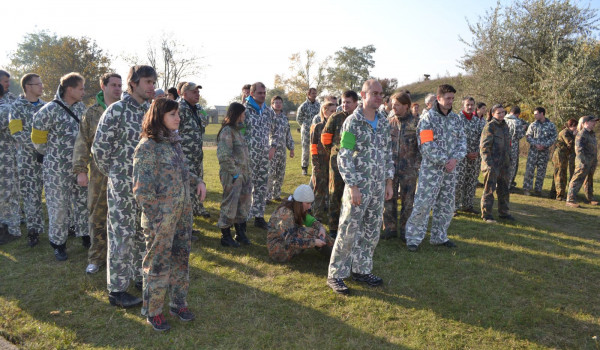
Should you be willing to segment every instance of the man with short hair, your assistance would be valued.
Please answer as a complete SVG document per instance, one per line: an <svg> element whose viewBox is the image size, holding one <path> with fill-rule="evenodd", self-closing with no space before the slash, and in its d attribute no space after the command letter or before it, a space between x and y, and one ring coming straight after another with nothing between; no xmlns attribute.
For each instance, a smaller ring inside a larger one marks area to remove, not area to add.
<svg viewBox="0 0 600 350"><path fill-rule="evenodd" d="M320 112L320 103L316 100L317 94L317 89L310 87L307 93L307 100L301 104L297 111L296 119L301 129L302 158L301 159L302 174L306 176L308 175L307 171L309 162L310 152L310 128L313 117Z"/></svg>
<svg viewBox="0 0 600 350"><path fill-rule="evenodd" d="M388 120L378 112L383 96L381 84L373 78L365 82L361 91L362 105L343 123L338 160L340 172L346 184L342 202L342 214L340 218L339 233L335 241L329 265L327 283L337 294L348 294L349 290L343 279L351 276L354 281L361 282L374 287L382 284L383 280L372 272L374 250L379 240L384 200L389 200L393 194L392 183L394 175L394 166L391 157L391 147L390 126Z"/></svg>
<svg viewBox="0 0 600 350"><path fill-rule="evenodd" d="M244 84L241 90L242 94L241 92L242 103L245 103L247 98L250 96L250 92L251 84Z"/></svg>
<svg viewBox="0 0 600 350"><path fill-rule="evenodd" d="M520 106L513 106L510 111L510 114L504 118L509 129L509 133L511 137L511 148L510 152L511 166L509 173L510 185L511 190L516 189L516 183L515 179L519 164L519 147L520 139L524 137L528 127L528 123L519 117L521 112Z"/></svg>
<svg viewBox="0 0 600 350"><path fill-rule="evenodd" d="M2 85L4 89L4 94L0 99L0 105L5 104L11 104L18 98L12 94L9 90L10 86L10 75L7 71L3 70L0 70L0 85Z"/></svg>
<svg viewBox="0 0 600 350"><path fill-rule="evenodd" d="M323 129L321 136L321 142L326 150L330 152L329 171L329 233L334 239L337 235L338 226L340 215L342 198L345 184L338 167L338 154L340 150L340 143L342 135L342 126L347 117L353 113L358 105L358 96L356 92L347 89L342 95L342 107L343 111L337 112L329 117Z"/></svg>
<svg viewBox="0 0 600 350"><path fill-rule="evenodd" d="M122 77L115 73L105 73L100 79L100 86L101 90L96 96L96 103L89 107L84 113L79 126L79 133L75 141L73 156L73 171L77 176L77 182L79 186L87 187L88 191L87 203L88 215L88 230L91 242L88 252L88 264L86 268L86 273L91 274L98 272L100 266L106 262L107 238L106 225L108 208L107 207L107 178L98 168L91 155L91 149L99 121L105 110L113 103L120 100L122 92ZM88 177L88 167L89 169L89 180Z"/></svg>
<svg viewBox="0 0 600 350"><path fill-rule="evenodd" d="M412 213L406 225L406 231L407 247L410 252L416 252L426 233L430 210L432 214L432 220L430 244L452 248L457 247L447 236L447 231L453 216L455 200L456 176L456 166L459 160L466 156L466 139L462 122L452 110L452 105L456 91L451 85L443 84L438 87L437 98L430 109L422 114L418 126L418 131L419 148L422 158L416 194Z"/></svg>
<svg viewBox="0 0 600 350"><path fill-rule="evenodd" d="M476 190L480 168L481 161L479 149L479 145L482 131L485 125L485 120L478 117L474 111L475 101L473 97L468 96L463 98L462 103L462 110L458 113L459 118L463 125L463 129L466 137L467 153L465 157L458 162L456 169L457 175L455 197L455 212L459 210L469 213L476 214L480 214L473 208L473 201Z"/></svg>
<svg viewBox="0 0 600 350"><path fill-rule="evenodd" d="M190 171L201 178L203 177L203 137L206 128L209 123L208 113L198 104L200 96L199 90L203 87L192 82L188 82L181 87L182 98L179 102L179 114L180 118L179 133L182 139L181 146L184 154L187 160ZM205 218L210 218L210 214L193 190L191 194L193 213L196 216L201 216Z"/></svg>
<svg viewBox="0 0 600 350"><path fill-rule="evenodd" d="M527 196L531 195L530 191L534 188L534 195L540 196L546 172L547 164L550 158L550 147L556 142L558 134L555 125L549 119L545 117L545 109L542 107L536 107L534 110L535 121L529 125L526 133L527 141L530 145L526 166L526 170L524 175L523 190L523 194ZM533 188L534 173L537 168L537 173L535 179L535 185Z"/></svg>
<svg viewBox="0 0 600 350"><path fill-rule="evenodd" d="M17 141L19 148L17 159L20 189L25 213L28 236L28 245L33 248L39 241L39 235L44 232L42 197L43 186L41 156L37 153L31 140L32 123L34 114L44 106L45 102L39 98L43 95L43 84L39 75L34 73L27 73L21 79L21 85L25 93L12 104L9 116L9 127L12 137Z"/></svg>
<svg viewBox="0 0 600 350"><path fill-rule="evenodd" d="M282 140L282 135L271 135L271 125L274 119L274 111L265 104L266 92L266 88L264 84L259 81L251 85L250 96L246 98L245 137L249 152L249 164L252 181L252 204L249 213L249 219L254 217L254 226L263 229L268 229L268 225L264 218L264 213L266 205L266 201L268 178L269 160L273 158L277 145L274 140Z"/></svg>
<svg viewBox="0 0 600 350"><path fill-rule="evenodd" d="M290 153L290 158L294 158L294 142L292 138L288 119L283 110L283 99L279 96L274 96L271 100L271 107L275 113L273 115L274 119L271 124L271 135L284 135L279 139L272 139L271 142L276 144L276 151L269 163L269 171L267 191L267 199L280 202L281 190L285 175L286 163L286 147Z"/></svg>
<svg viewBox="0 0 600 350"><path fill-rule="evenodd" d="M63 261L67 260L66 245L68 234L70 209L76 224L75 232L77 237L82 237L83 247L89 248L90 240L87 230L86 188L77 186L77 178L72 172L72 162L75 140L79 132L79 123L86 106L82 103L85 92L85 79L78 73L73 72L61 77L59 88L54 100L43 106L33 117L31 137L36 151L44 156L43 167L43 176L48 216L48 233L50 244L53 248L56 260Z"/></svg>
<svg viewBox="0 0 600 350"><path fill-rule="evenodd" d="M141 212L133 196L133 154L140 139L143 118L149 107L148 101L153 97L157 74L153 67L143 65L131 66L127 79L127 91L122 94L123 98L109 106L100 119L92 146L92 153L99 170L108 178L107 200L108 204L107 235L107 286L109 293L109 302L113 305L126 308L141 304L142 300L126 292L131 279L135 281L136 288L142 289L142 277L141 264L145 249L144 237L140 225ZM148 228L152 223L142 220L141 227Z"/></svg>

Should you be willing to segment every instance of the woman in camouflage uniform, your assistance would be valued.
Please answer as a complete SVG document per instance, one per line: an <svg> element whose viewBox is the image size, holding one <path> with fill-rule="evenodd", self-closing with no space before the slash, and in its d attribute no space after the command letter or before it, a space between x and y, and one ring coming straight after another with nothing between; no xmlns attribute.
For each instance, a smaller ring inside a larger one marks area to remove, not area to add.
<svg viewBox="0 0 600 350"><path fill-rule="evenodd" d="M313 168L311 180L314 190L315 197L315 202L313 206L312 212L318 219L323 220L328 217L329 191L329 163L330 153L323 145L321 141L321 135L324 127L328 119L336 110L336 104L331 102L327 102L321 106L320 112L321 122L311 125L310 140L311 144L310 148L311 158Z"/></svg>
<svg viewBox="0 0 600 350"><path fill-rule="evenodd" d="M484 221L491 223L495 222L492 213L494 199L493 192L497 190L499 217L503 219L514 220L510 214L508 205L509 201L510 171L510 146L511 139L508 127L504 119L506 112L501 104L496 104L491 108L489 113L488 122L483 129L480 142L480 154L482 159L481 168L484 178L484 188L481 200L482 217Z"/></svg>
<svg viewBox="0 0 600 350"><path fill-rule="evenodd" d="M220 215L217 225L221 230L222 235L221 242L222 246L239 247L239 242L246 244L251 243L246 234L246 221L252 199L252 181L249 169L249 153L245 138L245 128L244 124L246 108L241 103L233 102L228 109L217 137L217 156L220 167L220 180L223 187L223 196ZM236 234L235 241L231 235L231 225L235 226Z"/></svg>
<svg viewBox="0 0 600 350"><path fill-rule="evenodd" d="M295 256L307 249L312 248L316 248L321 252L325 254L330 254L334 241L327 233L323 225L312 216L308 212L314 199L314 193L307 184L301 184L294 192L291 196L278 207L270 218L267 239L267 246L270 258L277 262L288 262Z"/></svg>
<svg viewBox="0 0 600 350"><path fill-rule="evenodd" d="M169 290L170 298L170 314L178 317L183 321L191 321L195 316L187 308L186 298L189 285L189 257L191 246L191 234L193 222L190 191L190 182L195 185L199 199L203 202L206 192L205 185L202 180L189 171L181 146L181 138L177 132L180 121L177 102L163 98L159 98L153 102L143 121L141 139L135 150L133 162L133 194L142 211L142 224L146 246L146 253L143 260L143 300L142 313L155 330L164 331L170 328L162 313L165 293Z"/></svg>
<svg viewBox="0 0 600 350"><path fill-rule="evenodd" d="M554 174L550 194L550 199L563 200L567 199L565 191L568 181L567 180L567 169L569 169L569 173L572 177L574 173L575 161L575 137L577 134L577 119L570 118L564 128L558 135L557 143L553 153L552 160L554 167Z"/></svg>

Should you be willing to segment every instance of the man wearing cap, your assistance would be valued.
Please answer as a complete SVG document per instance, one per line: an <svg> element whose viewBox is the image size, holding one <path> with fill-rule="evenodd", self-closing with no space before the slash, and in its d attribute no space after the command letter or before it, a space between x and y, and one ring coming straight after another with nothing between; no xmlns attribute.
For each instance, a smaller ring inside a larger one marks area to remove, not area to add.
<svg viewBox="0 0 600 350"><path fill-rule="evenodd" d="M307 100L303 103L302 103L298 109L296 119L301 129L302 158L301 159L302 175L307 176L310 153L310 128L313 117L320 112L320 103L316 100L317 94L317 89L310 87L307 93Z"/></svg>
<svg viewBox="0 0 600 350"><path fill-rule="evenodd" d="M207 112L198 104L200 96L199 90L203 87L192 82L187 82L181 88L182 97L179 101L179 114L180 118L179 133L182 139L182 150L188 161L188 165L191 172L201 178L203 177L203 136L209 121ZM201 216L206 218L210 218L210 214L203 205L195 193L191 193L193 212L195 216Z"/></svg>
<svg viewBox="0 0 600 350"><path fill-rule="evenodd" d="M541 192L546 172L546 168L550 157L550 153L549 148L556 142L558 134L555 125L549 119L545 117L545 109L542 107L536 107L534 110L535 121L529 125L526 135L527 141L530 145L526 166L523 185L524 195L529 196L533 187L535 195L541 195ZM534 173L537 168L537 173L535 179L535 188L533 185Z"/></svg>
<svg viewBox="0 0 600 350"><path fill-rule="evenodd" d="M346 184L342 201L342 214L340 218L339 231L333 248L328 271L327 285L339 294L348 294L349 290L343 279L352 276L352 280L372 286L380 286L384 281L372 273L374 251L379 239L384 201L392 198L393 193L394 164L392 159L390 125L387 119L377 111L382 102L383 94L381 83L371 78L364 83L361 91L362 103L343 123L338 159L339 171Z"/></svg>
<svg viewBox="0 0 600 350"><path fill-rule="evenodd" d="M584 116L581 121L582 128L578 133L575 141L576 163L576 169L569 184L569 188L568 192L566 205L575 208L580 207L576 202L576 196L585 181L585 194L587 202L592 205L598 205L598 201L595 201L593 195L593 181L594 173L598 163L597 156L597 140L594 130L598 117L592 116Z"/></svg>
<svg viewBox="0 0 600 350"><path fill-rule="evenodd" d="M271 125L275 119L275 112L265 104L266 92L266 88L264 84L259 81L251 85L250 96L246 98L245 108L246 107L245 127L242 131L245 135L249 153L249 164L252 181L252 204L248 215L248 219L254 217L254 226L267 230L268 225L264 218L264 213L266 205L266 201L268 178L269 160L273 158L277 147L275 140L280 140L284 138L281 134L275 135L271 131L280 130L276 128L272 129Z"/></svg>

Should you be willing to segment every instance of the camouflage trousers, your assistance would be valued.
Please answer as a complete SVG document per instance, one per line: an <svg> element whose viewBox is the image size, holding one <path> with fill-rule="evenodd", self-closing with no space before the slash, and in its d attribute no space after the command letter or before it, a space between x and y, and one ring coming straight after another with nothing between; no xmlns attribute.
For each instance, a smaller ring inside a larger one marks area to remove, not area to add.
<svg viewBox="0 0 600 350"><path fill-rule="evenodd" d="M473 208L473 201L475 196L479 173L480 172L481 160L479 157L473 161L464 157L457 165L455 171L457 175L455 194L455 210L457 210Z"/></svg>
<svg viewBox="0 0 600 350"><path fill-rule="evenodd" d="M510 174L509 172L510 178L510 186L511 188L516 187L512 184L516 184L515 180L518 169L519 163L519 141L514 141L513 139L513 142L511 146L510 155Z"/></svg>
<svg viewBox="0 0 600 350"><path fill-rule="evenodd" d="M319 222L323 222L328 217L329 197L329 174L328 157L324 158L320 157L319 161L323 164L319 165L321 170L318 174L313 171L311 178L311 183L313 188L315 199L311 208L312 214Z"/></svg>
<svg viewBox="0 0 600 350"><path fill-rule="evenodd" d="M432 212L432 221L430 243L435 245L444 243L448 241L447 230L453 217L455 199L456 177L456 168L453 172L449 173L444 170L444 165L438 166L434 166L422 164L419 173L419 181L416 192L413 211L406 225L406 233L407 245L419 245L423 240L425 236L429 219L429 213Z"/></svg>
<svg viewBox="0 0 600 350"><path fill-rule="evenodd" d="M570 178L573 178L574 173L575 169L575 159L574 155L569 158L561 157L559 153L555 151L552 156L552 160L554 168L554 172L552 182L550 193L551 196L557 198L555 199L564 200L566 197L566 188L569 182L567 175L567 170L569 170Z"/></svg>
<svg viewBox="0 0 600 350"><path fill-rule="evenodd" d="M247 174L245 175L240 174L238 178L234 181L232 175L225 172L220 172L220 180L223 187L223 195L220 210L220 216L217 225L220 228L227 228L237 224L245 222L247 218L252 199L252 184Z"/></svg>
<svg viewBox="0 0 600 350"><path fill-rule="evenodd" d="M584 188L584 193L587 201L594 201L593 190L593 181L595 170L597 166L597 161L595 161L591 164L584 165L584 164L578 162L575 171L569 184L567 199L568 202L576 202L576 197L583 184Z"/></svg>
<svg viewBox="0 0 600 350"><path fill-rule="evenodd" d="M34 150L30 148L24 148L22 147L17 159L20 183L20 188L25 211L27 230L34 230L39 233L44 233L42 198L43 181L42 176L42 164L36 161L36 154Z"/></svg>
<svg viewBox="0 0 600 350"><path fill-rule="evenodd" d="M500 216L505 216L509 215L509 202L510 192L509 173L510 169L492 169L483 171L484 179L484 187L481 199L481 204L482 218L492 216L492 212L494 200L493 192L496 191L498 199L498 212Z"/></svg>
<svg viewBox="0 0 600 350"><path fill-rule="evenodd" d="M306 168L309 166L310 150L310 130L311 122L310 120L301 125L301 144L302 148L301 165L302 168Z"/></svg>
<svg viewBox="0 0 600 350"><path fill-rule="evenodd" d="M94 162L90 163L90 172L88 190L87 206L89 215L88 224L89 235L91 239L91 245L88 251L88 263L100 266L106 264L107 250L107 214L108 210L107 203L107 178L99 171Z"/></svg>
<svg viewBox="0 0 600 350"><path fill-rule="evenodd" d="M7 225L10 234L14 236L21 236L20 221L21 217L20 212L19 199L20 195L19 190L19 185L18 170L16 158L16 149L13 144L0 144L0 223Z"/></svg>
<svg viewBox="0 0 600 350"><path fill-rule="evenodd" d="M319 238L319 230L310 228L304 228L295 231L295 234L286 235L283 241L268 246L269 257L274 261L280 263L288 262L294 257L302 253L306 248L299 248L294 246L294 242L303 241L307 241ZM330 235L325 235L325 242L328 247L333 247L335 241Z"/></svg>
<svg viewBox="0 0 600 350"><path fill-rule="evenodd" d="M352 272L362 274L371 273L373 265L373 254L379 240L385 192L384 187L385 181L381 181L377 184L373 182L370 190L361 190L362 199L361 204L356 206L351 204L349 187L345 187L342 202L342 210L339 227L329 264L328 273L328 278L348 278Z"/></svg>
<svg viewBox="0 0 600 350"><path fill-rule="evenodd" d="M417 179L417 173L412 174L396 174L393 184L393 194L392 199L385 201L383 215L383 227L384 231L391 231L398 232L398 228L401 233L406 233L406 224L413 210ZM400 215L398 215L398 202L399 198L401 202L401 206Z"/></svg>
<svg viewBox="0 0 600 350"><path fill-rule="evenodd" d="M43 175L44 179L45 196L48 213L48 234L50 242L57 245L63 244L67 241L69 225L74 224L76 236L80 237L88 235L88 216L86 203L87 201L87 187L82 187L77 185L76 175L67 171L58 171L53 169L51 165L46 164ZM70 223L70 214L72 220Z"/></svg>
<svg viewBox="0 0 600 350"><path fill-rule="evenodd" d="M252 202L250 210L249 209L248 219L255 217L264 217L265 208L266 206L267 194L268 172L269 167L268 150L261 151L257 150L253 150L255 151L250 153L249 166L251 175L252 191Z"/></svg>
<svg viewBox="0 0 600 350"><path fill-rule="evenodd" d="M329 170L329 230L337 230L338 228L342 203L342 197L344 192L345 184L339 170L337 162L337 155L335 155L330 157Z"/></svg>
<svg viewBox="0 0 600 350"><path fill-rule="evenodd" d="M161 314L165 296L168 289L170 300L170 307L176 308L187 307L187 297L189 286L189 259L191 248L191 242L192 222L193 218L191 204L182 198L165 205L172 208L161 208L162 218L150 219L151 227L143 228L146 251L142 264L143 276L143 287L142 296L143 302L141 314L145 316L152 317Z"/></svg>
<svg viewBox="0 0 600 350"><path fill-rule="evenodd" d="M280 198L281 194L281 190L285 175L286 165L286 157L287 155L285 146L281 147L277 147L275 153L273 157L269 162L268 184L267 187L267 199L275 199Z"/></svg>
<svg viewBox="0 0 600 350"><path fill-rule="evenodd" d="M524 175L523 190L529 191L533 188L535 192L541 192L546 172L547 165L549 160L549 151L547 150L538 151L532 146L529 150L527 161L525 174ZM537 168L537 173L535 177L535 186L533 186L534 178L534 173Z"/></svg>
<svg viewBox="0 0 600 350"><path fill-rule="evenodd" d="M119 292L126 291L131 280L138 282L142 280L142 260L145 254L144 239L140 223L140 211L133 196L132 183L132 177L126 174L110 174L107 184L108 217L107 224L107 287L110 292Z"/></svg>

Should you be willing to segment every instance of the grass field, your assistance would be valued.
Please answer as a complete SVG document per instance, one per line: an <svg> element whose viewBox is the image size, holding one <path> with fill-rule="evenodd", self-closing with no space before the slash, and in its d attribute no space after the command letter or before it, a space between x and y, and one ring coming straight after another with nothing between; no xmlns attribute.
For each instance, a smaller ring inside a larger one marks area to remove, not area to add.
<svg viewBox="0 0 600 350"><path fill-rule="evenodd" d="M199 241L194 242L190 263L190 286L188 302L198 318L189 324L181 323L168 316L173 329L165 334L158 334L147 325L138 308L124 310L110 306L107 299L105 268L92 277L85 274L86 253L78 240L71 238L68 243L69 261L56 262L45 235L37 248L29 249L24 238L0 247L0 335L23 349L416 349L599 349L595 336L600 336L600 208L583 205L580 209L568 209L564 203L544 198L511 195L511 210L517 220L515 224L485 224L479 217L463 215L454 219L449 229L450 238L457 243L458 249L432 247L425 241L418 253L409 253L399 240L381 241L375 253L373 271L384 279L385 285L374 289L348 281L352 296L336 296L325 284L328 260L315 251L308 251L288 264L276 264L269 260L265 245L266 233L249 225L249 235L254 245L237 249L220 247L217 223L221 193L215 149L206 149L205 178L209 191L206 204L212 216L209 220L195 218L195 225L202 233ZM299 184L309 179L300 175L298 134L292 124L298 157L288 161L284 193L288 194ZM214 139L219 126L211 124L207 131L207 139ZM544 195L550 187L551 164L544 186ZM521 186L524 165L522 161L518 181ZM276 206L268 205L267 220ZM598 171L595 188L600 192ZM478 189L476 207L482 192ZM130 293L140 294L131 286Z"/></svg>

